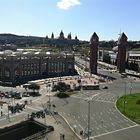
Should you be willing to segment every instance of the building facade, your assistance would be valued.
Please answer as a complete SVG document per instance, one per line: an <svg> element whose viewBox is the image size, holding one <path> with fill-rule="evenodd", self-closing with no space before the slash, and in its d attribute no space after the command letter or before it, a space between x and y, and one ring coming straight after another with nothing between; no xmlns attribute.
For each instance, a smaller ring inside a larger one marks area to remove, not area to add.
<svg viewBox="0 0 140 140"><path fill-rule="evenodd" d="M60 49L62 51L72 51L73 49L73 45L78 45L79 43L79 41L76 35L74 39L73 39L71 34L70 32L66 38L63 32L64 31L61 31L59 36L57 37L56 38L52 32L52 34L50 38L49 39L47 35L46 37L47 43L52 47L56 47Z"/></svg>
<svg viewBox="0 0 140 140"><path fill-rule="evenodd" d="M9 83L13 85L17 85L23 83L25 83L30 80L38 79L56 76L72 75L75 73L74 64L74 58L73 54L53 54L45 52L40 52L30 53L28 52L20 53L13 52L9 54L1 53L0 56L0 79L1 83Z"/></svg>

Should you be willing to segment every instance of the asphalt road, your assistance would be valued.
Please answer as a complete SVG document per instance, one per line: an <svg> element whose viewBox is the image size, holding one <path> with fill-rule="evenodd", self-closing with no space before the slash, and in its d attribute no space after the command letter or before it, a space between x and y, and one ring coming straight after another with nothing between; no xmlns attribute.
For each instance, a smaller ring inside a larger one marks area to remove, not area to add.
<svg viewBox="0 0 140 140"><path fill-rule="evenodd" d="M70 125L74 128L76 129L77 133L79 133L81 129L82 130L86 130L88 125L88 105L87 100L92 98L91 103L90 118L90 122L91 138L93 138L101 140L114 140L116 137L116 140L126 140L133 139L138 140L140 136L138 132L139 128L140 129L139 125L133 122L125 117L117 110L115 106L115 102L117 98L125 94L130 94L130 89L132 89L132 93L136 92L140 92L140 82L130 78L121 78L121 76L119 73L115 72L108 71L100 68L98 71L98 73L109 76L114 78L113 83L106 83L106 85L110 88L106 89L102 89L103 85L101 85L101 90L87 91L82 91L82 93L77 94L68 99L55 100L55 103L57 107L57 110L68 120ZM84 61L83 64L84 66Z"/></svg>
<svg viewBox="0 0 140 140"><path fill-rule="evenodd" d="M140 82L132 79L126 78L121 78L121 75L115 72L111 72L103 69L99 69L98 71L100 74L107 75L116 79L112 82L104 84L107 85L109 89L103 89L101 88L105 85L100 85L100 90L84 91L74 95L69 98L65 99L59 99L55 97L51 97L51 103L56 105L56 110L66 118L71 127L75 130L78 135L81 129L82 130L87 130L88 123L88 100L90 100L90 122L91 138L93 138L99 140L130 140L134 139L135 140L139 140L140 136L140 126L125 117L116 109L115 104L116 101L118 97L123 95L126 94L130 94L130 89L132 86L132 93L136 92L140 92ZM16 121L27 116L27 113L29 113L35 110L42 108L42 104L46 104L44 105L47 106L48 97L46 96L45 95L46 89L42 87L41 92L45 94L40 99L36 99L36 100L37 101L33 102L33 107L29 107L23 112L21 116L19 115L10 118ZM0 121L0 123L3 122L4 124L4 121Z"/></svg>

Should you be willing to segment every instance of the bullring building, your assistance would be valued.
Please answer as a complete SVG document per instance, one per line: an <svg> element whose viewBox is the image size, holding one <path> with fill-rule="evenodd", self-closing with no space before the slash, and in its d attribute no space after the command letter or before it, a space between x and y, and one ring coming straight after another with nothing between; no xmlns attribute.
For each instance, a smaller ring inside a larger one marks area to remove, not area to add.
<svg viewBox="0 0 140 140"><path fill-rule="evenodd" d="M13 86L16 85L20 84L25 83L30 80L45 78L49 77L60 76L69 75L73 75L75 74L74 63L74 55L72 54L59 54L47 52L13 52L9 50L10 51L6 50L8 51L0 52L0 80L1 84L9 85L9 84Z"/></svg>

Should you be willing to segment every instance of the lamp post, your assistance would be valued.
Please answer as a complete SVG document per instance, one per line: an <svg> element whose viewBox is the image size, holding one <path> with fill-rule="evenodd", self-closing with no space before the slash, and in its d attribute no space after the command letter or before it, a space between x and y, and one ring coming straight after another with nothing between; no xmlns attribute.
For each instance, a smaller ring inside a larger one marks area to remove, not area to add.
<svg viewBox="0 0 140 140"><path fill-rule="evenodd" d="M8 101L8 105L7 103L8 107L7 105L8 112L7 116L8 114L7 118L9 121L10 123L10 118L9 105L9 98Z"/></svg>
<svg viewBox="0 0 140 140"><path fill-rule="evenodd" d="M87 123L87 140L90 140L91 131L90 128L90 121L91 107L91 101L93 98L94 97L88 99L88 110L87 114L88 112L88 116L87 120L88 118Z"/></svg>
<svg viewBox="0 0 140 140"><path fill-rule="evenodd" d="M89 140L90 136L90 99L88 102L88 140Z"/></svg>
<svg viewBox="0 0 140 140"><path fill-rule="evenodd" d="M51 105L50 100L51 102L50 95L50 86L52 85L48 84L48 89L49 87L48 91L49 95L49 114L51 111Z"/></svg>
<svg viewBox="0 0 140 140"><path fill-rule="evenodd" d="M126 104L126 81L124 84L125 87L124 88L125 92L124 90L125 93L124 98L124 112L125 114Z"/></svg>
<svg viewBox="0 0 140 140"><path fill-rule="evenodd" d="M130 87L130 96L132 92L132 80L131 78Z"/></svg>

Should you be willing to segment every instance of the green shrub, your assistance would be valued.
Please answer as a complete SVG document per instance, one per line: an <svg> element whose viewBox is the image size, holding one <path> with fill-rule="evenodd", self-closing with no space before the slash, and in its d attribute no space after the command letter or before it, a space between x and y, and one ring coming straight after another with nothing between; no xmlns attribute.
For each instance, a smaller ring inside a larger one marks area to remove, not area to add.
<svg viewBox="0 0 140 140"><path fill-rule="evenodd" d="M139 98L136 102L136 104L140 105L140 100Z"/></svg>
<svg viewBox="0 0 140 140"><path fill-rule="evenodd" d="M55 95L60 98L65 98L70 97L68 96L70 95L65 92L59 92Z"/></svg>

